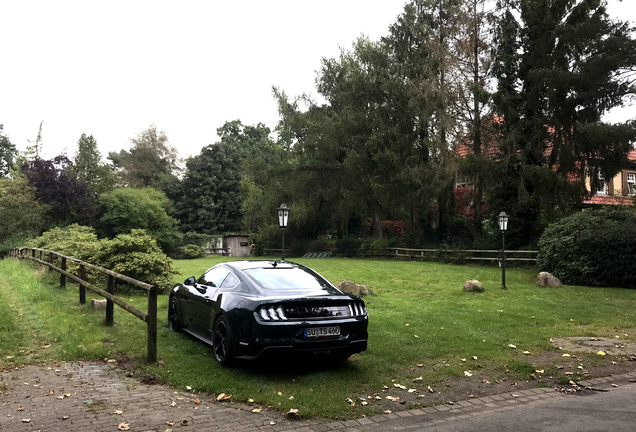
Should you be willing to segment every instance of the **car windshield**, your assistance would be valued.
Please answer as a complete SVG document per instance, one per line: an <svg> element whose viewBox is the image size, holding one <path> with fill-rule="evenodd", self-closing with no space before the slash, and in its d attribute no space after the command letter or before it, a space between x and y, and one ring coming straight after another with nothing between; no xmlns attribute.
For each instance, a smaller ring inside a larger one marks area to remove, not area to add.
<svg viewBox="0 0 636 432"><path fill-rule="evenodd" d="M280 289L283 290L287 289L291 290L296 289L328 289L329 287L322 279L301 268L254 268L243 271L257 281L262 288L276 290Z"/></svg>

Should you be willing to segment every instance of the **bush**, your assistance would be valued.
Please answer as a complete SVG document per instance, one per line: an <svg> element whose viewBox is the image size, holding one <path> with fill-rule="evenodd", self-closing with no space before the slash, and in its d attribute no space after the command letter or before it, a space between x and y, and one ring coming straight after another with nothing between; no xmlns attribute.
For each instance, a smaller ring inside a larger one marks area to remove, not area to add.
<svg viewBox="0 0 636 432"><path fill-rule="evenodd" d="M309 243L307 251L311 252L324 252L328 250L327 241L327 239L322 238L313 241Z"/></svg>
<svg viewBox="0 0 636 432"><path fill-rule="evenodd" d="M173 285L172 278L174 274L181 274L172 266L172 260L163 253L156 241L143 230L132 230L130 234L121 234L111 240L107 239L101 241L101 246L95 258L98 265L133 278L156 286L159 293L166 293ZM138 291L132 285L124 284L124 291Z"/></svg>
<svg viewBox="0 0 636 432"><path fill-rule="evenodd" d="M336 253L345 257L354 257L361 245L361 240L353 237L347 237L340 239L336 240Z"/></svg>
<svg viewBox="0 0 636 432"><path fill-rule="evenodd" d="M95 255L100 248L100 242L97 237L95 230L91 227L75 224L65 227L57 227L45 232L39 237L29 240L24 246L44 249L52 251L84 261L92 263Z"/></svg>
<svg viewBox="0 0 636 432"><path fill-rule="evenodd" d="M193 244L189 244L178 249L179 255L182 259L194 259L203 257L206 255L206 251L204 247Z"/></svg>
<svg viewBox="0 0 636 432"><path fill-rule="evenodd" d="M550 272L566 284L577 285L636 288L636 212L630 208L612 208L606 209L585 211L575 214L549 226L545 231L539 242L540 250L538 265L541 270Z"/></svg>
<svg viewBox="0 0 636 432"><path fill-rule="evenodd" d="M20 235L8 237L0 241L0 259L5 258L9 253L11 249L16 248L24 247L24 246L28 239L26 236Z"/></svg>

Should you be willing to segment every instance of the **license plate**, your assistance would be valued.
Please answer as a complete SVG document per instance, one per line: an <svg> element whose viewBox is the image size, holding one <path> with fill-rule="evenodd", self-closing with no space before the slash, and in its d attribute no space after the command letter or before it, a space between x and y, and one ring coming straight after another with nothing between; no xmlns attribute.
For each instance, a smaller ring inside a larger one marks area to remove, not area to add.
<svg viewBox="0 0 636 432"><path fill-rule="evenodd" d="M304 329L304 338L315 338L332 336L336 336L340 335L340 328L337 326L330 327L322 327L308 328Z"/></svg>

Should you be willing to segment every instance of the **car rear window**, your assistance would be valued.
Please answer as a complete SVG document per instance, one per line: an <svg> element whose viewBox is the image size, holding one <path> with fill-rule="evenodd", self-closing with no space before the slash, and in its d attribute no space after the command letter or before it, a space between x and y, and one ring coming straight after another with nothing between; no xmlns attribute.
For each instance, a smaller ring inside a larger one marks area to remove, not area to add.
<svg viewBox="0 0 636 432"><path fill-rule="evenodd" d="M255 280L265 289L324 289L329 287L324 280L301 268L254 268L243 271Z"/></svg>

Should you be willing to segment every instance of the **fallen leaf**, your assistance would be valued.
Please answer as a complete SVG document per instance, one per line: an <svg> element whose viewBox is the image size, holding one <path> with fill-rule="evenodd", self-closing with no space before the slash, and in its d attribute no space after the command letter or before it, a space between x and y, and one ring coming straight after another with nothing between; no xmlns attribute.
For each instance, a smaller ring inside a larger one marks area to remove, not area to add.
<svg viewBox="0 0 636 432"><path fill-rule="evenodd" d="M614 361L612 361L612 365L617 365L618 363Z"/></svg>
<svg viewBox="0 0 636 432"><path fill-rule="evenodd" d="M430 393L434 393L434 389L431 388L431 386L427 386L429 387L427 388Z"/></svg>
<svg viewBox="0 0 636 432"><path fill-rule="evenodd" d="M63 416L62 419L62 420L66 420L70 417L66 415L67 416Z"/></svg>
<svg viewBox="0 0 636 432"><path fill-rule="evenodd" d="M364 406L368 405L368 402L367 401L363 401L362 400L361 405Z"/></svg>
<svg viewBox="0 0 636 432"><path fill-rule="evenodd" d="M170 405L170 407L176 407L177 405L175 401L173 401Z"/></svg>
<svg viewBox="0 0 636 432"><path fill-rule="evenodd" d="M190 386L186 386L186 388L188 391L192 390L192 387Z"/></svg>
<svg viewBox="0 0 636 432"><path fill-rule="evenodd" d="M20 420L24 423L30 423L31 420L28 418Z"/></svg>
<svg viewBox="0 0 636 432"><path fill-rule="evenodd" d="M118 425L118 429L124 431L130 430L129 424L127 423L121 423Z"/></svg>
<svg viewBox="0 0 636 432"><path fill-rule="evenodd" d="M201 403L200 398L199 400L198 398L194 400L194 404L199 404Z"/></svg>
<svg viewBox="0 0 636 432"><path fill-rule="evenodd" d="M405 389L407 388L403 385L396 383L395 382L394 387L396 387L401 389Z"/></svg>
<svg viewBox="0 0 636 432"><path fill-rule="evenodd" d="M618 387L618 385L616 384L612 384L612 387Z"/></svg>
<svg viewBox="0 0 636 432"><path fill-rule="evenodd" d="M523 351L522 353L526 355L530 355L531 353L528 351Z"/></svg>
<svg viewBox="0 0 636 432"><path fill-rule="evenodd" d="M121 410L116 410L114 413L114 414L119 415L123 414L123 411Z"/></svg>
<svg viewBox="0 0 636 432"><path fill-rule="evenodd" d="M475 360L478 360L478 357L477 356L473 356L474 361Z"/></svg>
<svg viewBox="0 0 636 432"><path fill-rule="evenodd" d="M64 399L64 396L63 395L61 396L57 396L56 399L61 399L59 400Z"/></svg>
<svg viewBox="0 0 636 432"><path fill-rule="evenodd" d="M294 398L293 394L292 396L289 397L289 400L293 400Z"/></svg>
<svg viewBox="0 0 636 432"><path fill-rule="evenodd" d="M571 357L570 354L566 353L565 353L561 356L564 357Z"/></svg>
<svg viewBox="0 0 636 432"><path fill-rule="evenodd" d="M600 350L600 351L597 352L597 354L603 356L607 355L606 352Z"/></svg>
<svg viewBox="0 0 636 432"><path fill-rule="evenodd" d="M424 377L420 376L416 378L415 377L412 381L414 382L421 381L424 379L422 378Z"/></svg>
<svg viewBox="0 0 636 432"><path fill-rule="evenodd" d="M20 407L16 410L18 411L22 411L25 409L22 407Z"/></svg>
<svg viewBox="0 0 636 432"><path fill-rule="evenodd" d="M219 401L229 400L230 399L232 395L226 395L225 393L221 393L221 394L217 396L216 400Z"/></svg>
<svg viewBox="0 0 636 432"><path fill-rule="evenodd" d="M466 362L468 360L466 358L462 358L461 360L462 362Z"/></svg>
<svg viewBox="0 0 636 432"><path fill-rule="evenodd" d="M54 395L55 393L55 391L51 390L48 391L48 396Z"/></svg>
<svg viewBox="0 0 636 432"><path fill-rule="evenodd" d="M539 373L544 373L544 369L540 369L542 370L537 370L534 372Z"/></svg>
<svg viewBox="0 0 636 432"><path fill-rule="evenodd" d="M41 347L44 349L47 349L51 347L51 344L48 344Z"/></svg>
<svg viewBox="0 0 636 432"><path fill-rule="evenodd" d="M570 318L570 322L573 322L575 320L571 319Z"/></svg>
<svg viewBox="0 0 636 432"><path fill-rule="evenodd" d="M464 371L464 375L468 377L472 376L472 373L469 371Z"/></svg>
<svg viewBox="0 0 636 432"><path fill-rule="evenodd" d="M408 389L409 394L410 393L413 393L417 391L416 389Z"/></svg>
<svg viewBox="0 0 636 432"><path fill-rule="evenodd" d="M391 414L393 412L390 410L384 410L383 413L387 414Z"/></svg>
<svg viewBox="0 0 636 432"><path fill-rule="evenodd" d="M514 349L516 349L516 346L512 344L509 344L509 348L510 347Z"/></svg>
<svg viewBox="0 0 636 432"><path fill-rule="evenodd" d="M289 416L295 419L300 420L299 411L298 409L291 409L287 412L287 416Z"/></svg>
<svg viewBox="0 0 636 432"><path fill-rule="evenodd" d="M407 323L406 322L405 326L409 326L411 324Z"/></svg>
<svg viewBox="0 0 636 432"><path fill-rule="evenodd" d="M512 397L516 397L514 398L520 397L516 394L512 394Z"/></svg>
<svg viewBox="0 0 636 432"><path fill-rule="evenodd" d="M278 391L280 392L277 392L278 397L279 396L282 396L282 392Z"/></svg>
<svg viewBox="0 0 636 432"><path fill-rule="evenodd" d="M175 422L173 421L167 421L167 424L170 426L174 426Z"/></svg>
<svg viewBox="0 0 636 432"><path fill-rule="evenodd" d="M181 422L181 426L188 426L188 420L185 420L185 419Z"/></svg>
<svg viewBox="0 0 636 432"><path fill-rule="evenodd" d="M116 360L114 359L108 359L107 362L110 363L116 363ZM124 430L129 430L127 429L121 429Z"/></svg>
<svg viewBox="0 0 636 432"><path fill-rule="evenodd" d="M276 421L272 420L273 421L270 421L269 425L274 426L272 425L276 425Z"/></svg>
<svg viewBox="0 0 636 432"><path fill-rule="evenodd" d="M177 400L180 401L184 400L186 398L182 397L177 397Z"/></svg>
<svg viewBox="0 0 636 432"><path fill-rule="evenodd" d="M253 403L254 401L254 399L248 398L248 403Z"/></svg>
<svg viewBox="0 0 636 432"><path fill-rule="evenodd" d="M255 408L251 411L254 413L258 413L261 412L261 409L257 408Z"/></svg>
<svg viewBox="0 0 636 432"><path fill-rule="evenodd" d="M419 338L419 336L418 335L414 335L415 338Z"/></svg>
<svg viewBox="0 0 636 432"><path fill-rule="evenodd" d="M65 393L64 396L66 397L70 397L71 395L71 393Z"/></svg>

